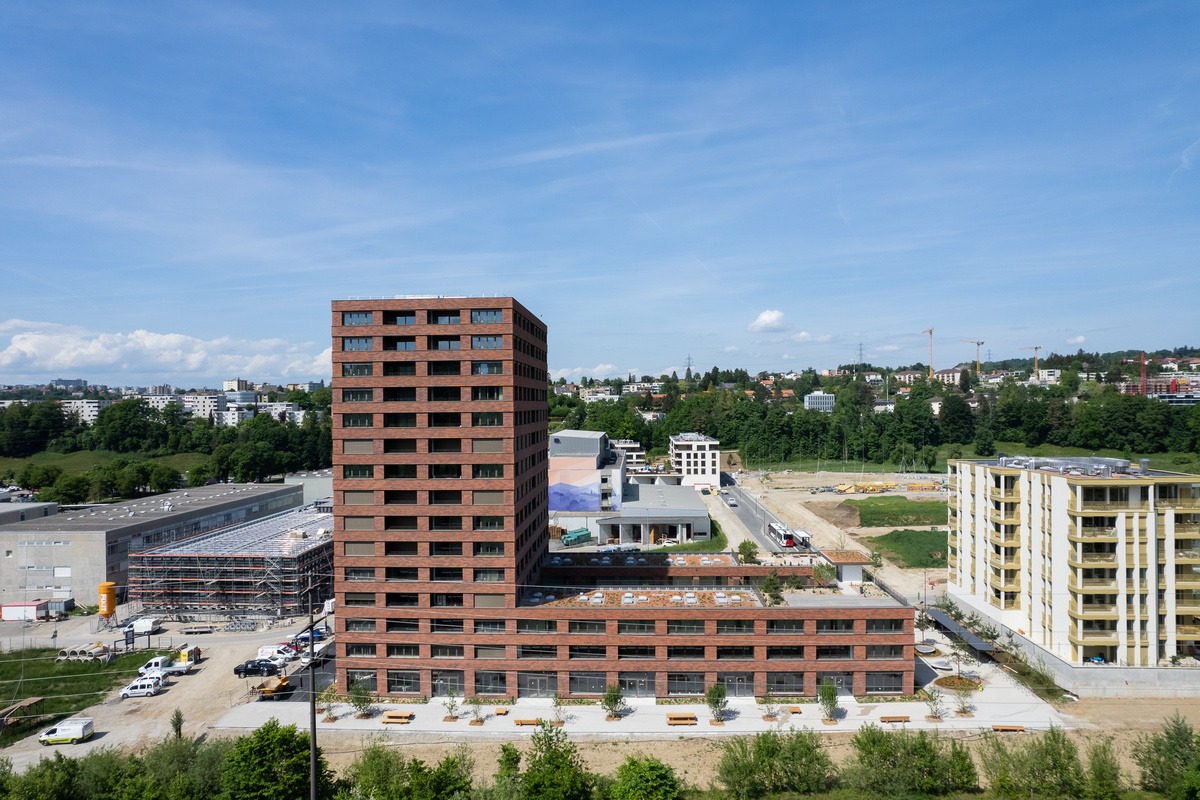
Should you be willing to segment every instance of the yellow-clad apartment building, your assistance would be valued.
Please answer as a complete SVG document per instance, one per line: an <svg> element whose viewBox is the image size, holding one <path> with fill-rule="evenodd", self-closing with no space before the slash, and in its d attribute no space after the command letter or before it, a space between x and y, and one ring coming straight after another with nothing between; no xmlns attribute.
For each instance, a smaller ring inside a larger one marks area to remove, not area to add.
<svg viewBox="0 0 1200 800"><path fill-rule="evenodd" d="M949 467L949 594L957 603L1008 627L1071 665L1098 662L1135 666L1158 666L1200 654L1200 476L1150 470L1146 460L1135 466L1123 459L1009 457L983 461L954 460Z"/></svg>

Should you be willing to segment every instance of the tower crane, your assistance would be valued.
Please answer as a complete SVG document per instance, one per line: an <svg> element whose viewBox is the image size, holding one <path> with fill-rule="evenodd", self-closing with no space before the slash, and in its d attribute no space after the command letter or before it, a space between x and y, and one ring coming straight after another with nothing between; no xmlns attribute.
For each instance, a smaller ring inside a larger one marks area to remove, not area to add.
<svg viewBox="0 0 1200 800"><path fill-rule="evenodd" d="M921 332L929 335L929 346L930 352L928 377L930 382L932 382L934 377L933 360L933 336L934 330L932 327Z"/></svg>
<svg viewBox="0 0 1200 800"><path fill-rule="evenodd" d="M1037 380L1038 368L1038 354L1042 348L1042 346L1028 346L1019 349L1024 350L1030 350L1034 351L1033 369L1032 378L1033 380Z"/></svg>
<svg viewBox="0 0 1200 800"><path fill-rule="evenodd" d="M976 344L976 358L975 362L976 368L976 376L977 378L981 377L980 347L986 343L983 341L975 340L964 338L960 341Z"/></svg>

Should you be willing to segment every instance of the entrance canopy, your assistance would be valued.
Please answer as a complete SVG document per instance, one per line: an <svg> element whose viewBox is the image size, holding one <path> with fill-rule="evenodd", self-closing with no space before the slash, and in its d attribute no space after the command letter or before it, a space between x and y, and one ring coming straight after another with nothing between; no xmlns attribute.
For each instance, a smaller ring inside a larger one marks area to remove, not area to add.
<svg viewBox="0 0 1200 800"><path fill-rule="evenodd" d="M995 652L996 648L956 621L944 612L934 608L926 608L925 613L938 625L964 641L978 653L990 653Z"/></svg>

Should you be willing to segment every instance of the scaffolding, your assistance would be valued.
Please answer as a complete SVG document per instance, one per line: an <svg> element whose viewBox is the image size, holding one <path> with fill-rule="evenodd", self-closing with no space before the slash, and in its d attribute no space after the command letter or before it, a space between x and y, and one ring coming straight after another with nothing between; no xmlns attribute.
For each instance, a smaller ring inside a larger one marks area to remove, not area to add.
<svg viewBox="0 0 1200 800"><path fill-rule="evenodd" d="M333 546L333 517L327 505L286 512L243 525L130 555L129 600L141 604L145 611L164 614L188 621L207 621L239 617L274 618L298 616L309 613L310 605L332 596Z"/></svg>

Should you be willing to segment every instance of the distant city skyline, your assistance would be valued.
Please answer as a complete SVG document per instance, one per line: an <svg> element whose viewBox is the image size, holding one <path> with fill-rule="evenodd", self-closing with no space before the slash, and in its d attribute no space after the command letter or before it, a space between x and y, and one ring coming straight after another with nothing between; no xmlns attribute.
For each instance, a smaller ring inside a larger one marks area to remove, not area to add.
<svg viewBox="0 0 1200 800"><path fill-rule="evenodd" d="M974 362L976 339L997 361L1060 352L1172 348L1197 343L1189 303L1200 294L1200 76L1194 42L1200 7L1186 3L1053 5L695 3L356 5L224 3L144 8L109 2L64 2L49 16L40 4L0 6L0 66L8 79L0 100L0 384L82 376L95 383L212 386L234 375L282 383L329 379L329 301L358 296L491 294L513 296L549 324L549 367L553 378L651 376L722 368L782 372L864 361L888 367L929 361L927 328L935 329L934 367Z"/></svg>

